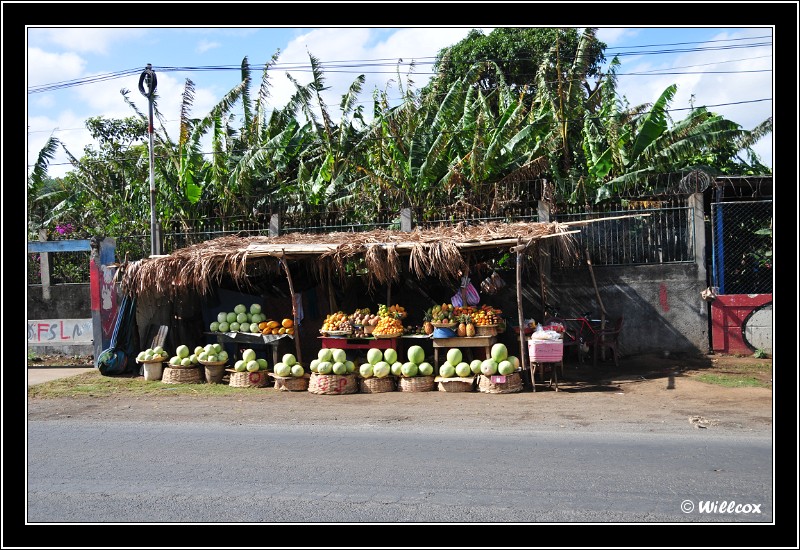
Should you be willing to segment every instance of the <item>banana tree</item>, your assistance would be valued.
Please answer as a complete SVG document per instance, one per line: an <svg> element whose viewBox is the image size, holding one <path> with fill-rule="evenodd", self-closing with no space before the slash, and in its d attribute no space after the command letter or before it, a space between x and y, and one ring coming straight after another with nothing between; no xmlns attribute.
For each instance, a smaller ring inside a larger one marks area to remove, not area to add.
<svg viewBox="0 0 800 550"><path fill-rule="evenodd" d="M616 140L608 143L608 149L598 156L592 166L597 176L602 177L605 173L609 178L597 188L595 203L609 198L623 189L639 184L647 191L651 177L664 173L696 169L698 152L722 150L744 139L747 133L737 124L703 108L693 109L685 118L670 126L668 112L668 107L677 90L677 84L668 86L645 114L630 121ZM613 159L619 159L619 164L609 161Z"/></svg>

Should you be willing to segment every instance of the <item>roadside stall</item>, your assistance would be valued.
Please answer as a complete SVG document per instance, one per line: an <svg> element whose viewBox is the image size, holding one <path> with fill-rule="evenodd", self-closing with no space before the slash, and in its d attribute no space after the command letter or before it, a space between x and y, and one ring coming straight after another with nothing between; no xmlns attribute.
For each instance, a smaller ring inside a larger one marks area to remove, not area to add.
<svg viewBox="0 0 800 550"><path fill-rule="evenodd" d="M490 357L498 336L512 320L519 328L525 326L521 288L524 265L537 266L544 292L541 264L555 254L577 254L572 236L576 231L567 224L524 222L511 223L493 222L401 231L379 230L360 233L339 232L324 234L295 233L272 237L260 236L250 237L228 236L190 246L167 255L121 264L118 276L123 291L159 303L179 303L187 309L203 309L203 325L192 332L174 325L171 330L184 333L177 339L190 348L196 343L185 341L196 337L239 346L238 352L258 344L268 347L273 369L285 355L279 352L279 346L293 343L293 358L301 365L317 348L339 348L359 353L373 348L392 349L404 356L407 349L430 341L436 369L440 367L439 351L462 347L474 359ZM516 261L516 311L502 311L475 299L477 285L483 290L506 285L495 272L473 286L470 277L476 266L503 255L512 255ZM208 324L209 308L202 304L204 297L217 293L220 287L264 297L264 288L282 286L289 292L275 303L239 304L245 311L216 311L217 319ZM359 278L370 296L385 292L369 306L345 312L337 302L337 290L350 278ZM319 302L327 301L327 313L319 329L311 329L302 306L304 292L314 292ZM426 298L430 307L409 313L396 299L398 285L417 285L415 295ZM418 283L428 280L436 281L442 288L456 291L431 297ZM519 372L530 370L525 338L518 338ZM235 331L227 321L231 312L239 321ZM179 323L185 316L175 315L169 321ZM152 323L152 319L143 319L140 329Z"/></svg>

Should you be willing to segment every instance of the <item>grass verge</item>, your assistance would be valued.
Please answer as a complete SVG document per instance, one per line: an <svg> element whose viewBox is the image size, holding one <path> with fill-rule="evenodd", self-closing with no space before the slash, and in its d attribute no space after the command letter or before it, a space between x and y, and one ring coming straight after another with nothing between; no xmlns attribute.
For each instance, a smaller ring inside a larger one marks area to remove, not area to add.
<svg viewBox="0 0 800 550"><path fill-rule="evenodd" d="M122 396L127 397L169 395L216 396L226 396L241 395L241 391L258 390L262 388L249 388L231 387L227 383L215 384L202 383L198 384L167 384L159 380L149 381L140 376L103 376L97 370L65 378L50 381L28 387L28 396L38 398L90 397Z"/></svg>

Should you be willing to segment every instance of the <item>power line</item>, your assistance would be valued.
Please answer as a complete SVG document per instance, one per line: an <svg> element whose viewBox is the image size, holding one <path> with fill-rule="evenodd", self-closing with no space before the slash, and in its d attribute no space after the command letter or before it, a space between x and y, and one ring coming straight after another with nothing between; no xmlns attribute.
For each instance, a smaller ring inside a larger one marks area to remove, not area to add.
<svg viewBox="0 0 800 550"><path fill-rule="evenodd" d="M392 58L381 58L361 60L338 60L321 62L319 68L327 72L382 74L394 74L398 71L385 72L381 71L340 71L336 69L406 65L410 68L413 65L434 65L436 57L427 56L403 62L404 57ZM28 87L28 94L59 90L70 87L116 79L141 73L140 67L82 78ZM619 51L613 56L635 56L686 53L770 46L772 42L761 42L749 44L735 44L724 46L717 46L649 51ZM223 71L242 71L242 66L238 65L189 66L153 66L157 72L200 72ZM311 65L304 63L249 64L250 71L258 71L266 69L289 71L311 71ZM767 36L736 39L637 46L635 48L703 43L772 38ZM534 58L518 58L517 61L530 61ZM416 74L436 74L435 72ZM622 48L605 48L609 50Z"/></svg>

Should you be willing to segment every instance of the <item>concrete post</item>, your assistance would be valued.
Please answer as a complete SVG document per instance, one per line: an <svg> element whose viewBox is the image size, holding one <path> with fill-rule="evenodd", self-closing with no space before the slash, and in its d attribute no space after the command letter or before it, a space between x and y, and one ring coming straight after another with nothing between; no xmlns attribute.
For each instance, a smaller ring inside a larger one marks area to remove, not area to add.
<svg viewBox="0 0 800 550"><path fill-rule="evenodd" d="M52 269L49 261L50 257L48 252L40 252L39 256L40 258L40 277L42 288L43 301L49 301L51 298L51 281ZM46 229L39 229L39 239L42 243L47 241L47 233Z"/></svg>
<svg viewBox="0 0 800 550"><path fill-rule="evenodd" d="M703 193L694 193L689 198L688 205L690 208L691 218L689 221L689 234L694 236L694 256L698 271L698 278L704 287L707 283L707 275L705 255L706 249L706 238L704 216Z"/></svg>
<svg viewBox="0 0 800 550"><path fill-rule="evenodd" d="M281 221L280 213L276 213L271 216L270 220L269 229L269 237L275 237L280 235Z"/></svg>
<svg viewBox="0 0 800 550"><path fill-rule="evenodd" d="M552 265L551 258L551 254L552 246L551 239L543 239L538 243L539 249L539 267L541 279L540 291L543 304L551 306L555 305L553 293L551 291L551 269ZM538 223L551 223L551 204L547 201L540 200L537 204Z"/></svg>
<svg viewBox="0 0 800 550"><path fill-rule="evenodd" d="M400 214L400 230L404 232L411 232L412 228L412 214L410 208L402 208Z"/></svg>

